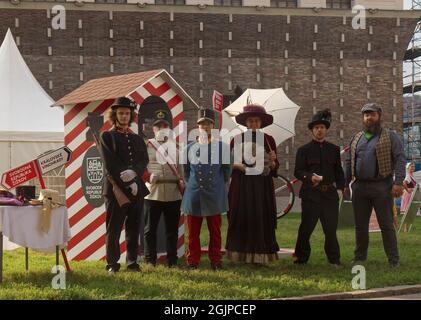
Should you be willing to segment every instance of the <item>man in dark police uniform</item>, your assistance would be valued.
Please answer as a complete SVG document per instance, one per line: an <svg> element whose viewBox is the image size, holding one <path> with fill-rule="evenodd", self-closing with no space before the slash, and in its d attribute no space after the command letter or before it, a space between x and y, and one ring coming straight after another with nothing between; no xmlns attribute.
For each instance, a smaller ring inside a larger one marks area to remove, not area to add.
<svg viewBox="0 0 421 320"><path fill-rule="evenodd" d="M125 226L127 255L126 262L128 271L140 271L137 261L140 232L140 222L143 204L143 199L149 192L144 183L140 178L148 165L148 155L145 143L140 136L131 132L129 128L135 117L136 103L125 97L121 97L112 105L109 114L109 119L114 125L113 129L101 134L99 147L104 163L104 167L108 178L105 183L104 190L106 201L106 257L107 263L106 270L111 273L119 272L120 246L119 241L123 223ZM131 202L127 205L120 207L113 190L117 185Z"/></svg>
<svg viewBox="0 0 421 320"><path fill-rule="evenodd" d="M325 250L329 263L336 267L340 266L340 250L336 233L338 221L339 207L339 198L337 190L343 191L345 182L343 170L341 164L340 151L339 147L325 140L327 132L330 127L331 121L331 112L327 109L316 113L307 127L312 131L313 140L307 144L301 147L297 150L295 169L294 175L303 182L300 191L300 197L302 200L302 220L299 228L298 237L295 250L295 264L306 264L310 256L311 251L310 242L311 235L317 223L318 219L320 219L325 237Z"/></svg>

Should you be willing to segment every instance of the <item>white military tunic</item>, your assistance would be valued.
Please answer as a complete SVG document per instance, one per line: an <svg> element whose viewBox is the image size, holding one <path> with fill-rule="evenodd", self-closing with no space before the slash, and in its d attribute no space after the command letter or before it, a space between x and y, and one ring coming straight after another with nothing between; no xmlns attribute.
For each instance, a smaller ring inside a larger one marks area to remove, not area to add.
<svg viewBox="0 0 421 320"><path fill-rule="evenodd" d="M177 184L178 179L171 169L168 164L159 164L157 157L157 152L154 147L153 148L149 142L147 148L149 159L149 163L147 169L150 174L154 173L160 175L155 183L146 182L146 185L150 192L151 193L144 198L150 200L161 201L165 202L181 200L182 197ZM178 170L180 176L182 177L182 166L178 165L178 154L175 166ZM154 139L150 139L157 147L160 143ZM178 147L176 152L178 153Z"/></svg>

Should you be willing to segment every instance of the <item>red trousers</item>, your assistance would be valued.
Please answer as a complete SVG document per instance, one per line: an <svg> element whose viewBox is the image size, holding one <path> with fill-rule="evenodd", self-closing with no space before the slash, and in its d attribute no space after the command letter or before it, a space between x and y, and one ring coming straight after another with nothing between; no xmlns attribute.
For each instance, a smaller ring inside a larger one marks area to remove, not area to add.
<svg viewBox="0 0 421 320"><path fill-rule="evenodd" d="M187 263L190 265L198 265L200 261L201 253L200 234L203 218L206 218L210 237L208 255L210 260L212 264L220 264L222 259L221 244L221 215L217 215L204 217L188 215L187 217L188 227L188 246Z"/></svg>

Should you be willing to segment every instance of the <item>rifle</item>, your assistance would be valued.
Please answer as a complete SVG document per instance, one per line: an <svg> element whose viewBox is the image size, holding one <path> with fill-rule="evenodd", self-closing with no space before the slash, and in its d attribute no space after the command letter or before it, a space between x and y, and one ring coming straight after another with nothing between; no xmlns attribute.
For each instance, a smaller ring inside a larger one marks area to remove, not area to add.
<svg viewBox="0 0 421 320"><path fill-rule="evenodd" d="M131 202L121 189L117 184L113 178L109 175L107 175L107 178L110 183L111 183L113 192L118 204L120 208L123 208L131 203Z"/></svg>
<svg viewBox="0 0 421 320"><path fill-rule="evenodd" d="M107 180L109 181L112 186L112 190L115 197L120 208L123 208L129 205L131 202L129 199L121 189L111 175L107 175ZM102 155L99 147L100 145L99 139L98 132L94 127L94 124L91 123L92 119L89 118L93 114L89 114L87 120L87 124L90 129L91 133L102 159L104 159L103 155Z"/></svg>

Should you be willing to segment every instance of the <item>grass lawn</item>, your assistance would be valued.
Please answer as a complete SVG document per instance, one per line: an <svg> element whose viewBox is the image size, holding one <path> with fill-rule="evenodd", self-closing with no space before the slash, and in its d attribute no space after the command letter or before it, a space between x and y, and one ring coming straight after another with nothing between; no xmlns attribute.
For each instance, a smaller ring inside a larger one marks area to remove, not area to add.
<svg viewBox="0 0 421 320"><path fill-rule="evenodd" d="M168 269L161 265L155 268L142 266L142 272L137 274L121 272L115 276L108 275L104 269L104 262L70 262L73 272L67 275L67 290L55 290L51 288L51 280L54 275L50 273L55 261L55 256L30 251L30 272L26 275L24 264L24 250L20 249L12 252L4 252L4 282L0 289L0 299L262 299L348 291L352 290L351 283L353 276L349 262L353 258L354 240L354 229L338 231L339 241L341 245L343 268L338 270L333 268L327 263L323 249L324 241L320 223L312 237L312 255L308 266L295 266L290 259L283 259L265 267L243 265L225 261L224 270L217 273L211 271L207 257L203 256L200 270L190 271L179 269ZM401 258L401 267L397 269L390 269L384 252L380 233L371 234L370 240L369 259L366 265L368 289L386 286L421 283L421 218L417 218L410 234L400 234L398 238ZM291 214L278 221L277 237L279 245L284 248L293 248L300 220L300 214ZM207 244L207 229L205 223L202 227L202 246ZM226 220L224 217L222 236L226 237Z"/></svg>

